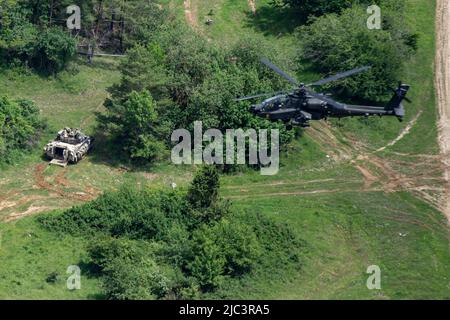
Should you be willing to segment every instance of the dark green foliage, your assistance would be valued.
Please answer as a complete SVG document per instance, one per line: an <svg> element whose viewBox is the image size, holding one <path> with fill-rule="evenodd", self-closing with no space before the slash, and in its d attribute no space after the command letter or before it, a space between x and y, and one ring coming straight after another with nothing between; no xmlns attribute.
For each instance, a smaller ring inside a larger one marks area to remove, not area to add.
<svg viewBox="0 0 450 320"><path fill-rule="evenodd" d="M46 124L39 115L39 110L32 101L24 100L13 100L6 97L0 97L0 163L5 162L10 162L17 154L21 154L30 150L39 142L42 132L46 129Z"/></svg>
<svg viewBox="0 0 450 320"><path fill-rule="evenodd" d="M259 62L262 54L274 58L270 50L254 40L246 39L238 43L230 49L218 48L193 31L180 25L169 24L159 29L147 43L138 44L130 50L128 56L121 65L122 79L120 84L111 88L112 97L105 105L109 112L98 117L100 125L99 130L111 133L112 138L119 144L124 143L122 138L129 134L125 127L121 126L123 107L133 91L149 90L156 102L159 121L166 124L162 127L171 129L184 128L192 131L194 121L202 121L204 129L214 128L224 131L231 128L280 129L282 144L290 141L295 133L287 131L282 123L272 123L264 119L258 118L248 112L250 102L234 102L235 97L252 93L275 91L287 85L282 79ZM139 154L145 144L137 140L132 140L128 151L132 146L135 153ZM160 140L169 145L171 131L161 131ZM142 134L146 134L148 128L143 128Z"/></svg>
<svg viewBox="0 0 450 320"><path fill-rule="evenodd" d="M395 86L401 73L404 61L408 59L414 51L416 36L409 33L398 14L388 10L383 11L384 22L382 30L368 30L366 23L368 17L366 11L360 7L355 7L343 11L341 15L329 14L316 19L312 24L299 29L298 35L301 45L299 60L311 62L315 69L325 74L332 74L366 65L372 66L371 70L360 75L347 78L336 83L334 87L341 90L345 96L358 97L366 100L377 101L384 98L390 87Z"/></svg>
<svg viewBox="0 0 450 320"><path fill-rule="evenodd" d="M20 0L16 1L0 0L0 54L1 62L10 64L18 60L44 74L53 74L64 69L76 53L76 43L75 38L71 36L71 31L67 29L66 22L69 16L66 11L67 7L76 4L81 8L81 30L77 31L81 43L89 42L93 43L102 41L104 48L115 51L123 51L137 43L146 42L152 35L169 17L168 11L159 7L154 2L143 0L131 0L127 1L117 0L106 1L100 0L80 0L75 2L71 0Z"/></svg>
<svg viewBox="0 0 450 320"><path fill-rule="evenodd" d="M0 14L0 55L3 63L11 63L18 60L26 65L35 69L45 74L52 74L63 70L74 56L76 51L76 42L71 36L60 27L52 26L41 22L46 19L47 9L47 5L45 1L32 4L28 2L22 1L17 4L13 4L2 1L1 4L3 10Z"/></svg>
<svg viewBox="0 0 450 320"><path fill-rule="evenodd" d="M366 7L373 5L378 5L384 8L388 7L391 8L400 8L404 6L404 0L398 0L394 1L390 0L272 0L272 5L276 7L289 7L297 9L300 12L305 15L319 16L330 13L339 13L355 5L360 5Z"/></svg>
<svg viewBox="0 0 450 320"><path fill-rule="evenodd" d="M182 219L182 210L184 202L180 195L176 193L164 193L160 192L152 193L125 188L119 192L111 193L106 193L95 200L83 206L74 207L64 212L63 215L54 215L42 218L42 222L47 228L61 232L75 234L100 234L118 237L127 237L133 239L146 239L163 240L168 238L170 227Z"/></svg>
<svg viewBox="0 0 450 320"><path fill-rule="evenodd" d="M106 295L110 299L198 298L202 292L214 290L222 285L227 279L244 277L260 266L279 271L291 265L299 265L298 253L303 246L288 227L251 213L244 215L233 213L218 197L219 184L217 171L212 165L202 169L196 177L187 194L165 191L153 192L124 189L118 192L105 194L90 203L48 216L42 216L37 218L45 228L58 232L88 237L91 244L88 249L90 259L87 265L91 266L91 273L102 278ZM192 213L204 212L203 216Z"/></svg>
<svg viewBox="0 0 450 320"><path fill-rule="evenodd" d="M198 279L200 284L203 288L210 289L219 286L226 276L237 276L249 272L263 252L261 243L253 229L252 226L244 224L238 220L231 220L223 219L211 227L204 227L195 231L193 237L193 251L195 255L192 260L187 266L193 276Z"/></svg>
<svg viewBox="0 0 450 320"><path fill-rule="evenodd" d="M166 148L165 149L164 139L169 133L171 126L168 121L163 121L159 118L156 103L148 91L139 92L132 91L125 100L120 100L110 101L106 106L109 113L100 116L104 128L112 132L124 150L133 160L144 161L152 161L162 157Z"/></svg>
<svg viewBox="0 0 450 320"><path fill-rule="evenodd" d="M220 184L218 171L215 166L210 165L208 166L203 166L199 172L195 176L187 195L187 198L192 208L197 209L205 209L210 207L217 201Z"/></svg>
<svg viewBox="0 0 450 320"><path fill-rule="evenodd" d="M167 294L169 290L169 280L159 268L152 255L152 248L144 243L138 243L127 240L108 239L92 244L88 249L93 265L103 273L103 285L107 298L119 300L132 300L161 298Z"/></svg>
<svg viewBox="0 0 450 320"><path fill-rule="evenodd" d="M29 61L30 65L40 71L52 74L63 70L74 56L76 52L76 44L75 39L59 28L54 27L41 31L37 37L35 43L30 43L28 48L26 50L27 61Z"/></svg>
<svg viewBox="0 0 450 320"><path fill-rule="evenodd" d="M290 265L292 264L298 268L301 266L301 253L304 249L306 245L304 241L298 238L291 227L287 223L281 222L275 222L271 219L261 214L249 214L247 213L240 218L248 225L252 226L252 228L265 252L271 252L270 256L260 260L260 264L266 264L270 267L278 266L281 268L285 265Z"/></svg>
<svg viewBox="0 0 450 320"><path fill-rule="evenodd" d="M353 3L358 2L355 0L272 0L272 4L275 6L289 6L295 8L297 8L308 15L310 14L315 15L321 15L326 13L339 12L344 9L350 7Z"/></svg>
<svg viewBox="0 0 450 320"><path fill-rule="evenodd" d="M60 278L60 276L58 272L54 271L55 272L51 272L47 277L45 281L48 283L56 283Z"/></svg>

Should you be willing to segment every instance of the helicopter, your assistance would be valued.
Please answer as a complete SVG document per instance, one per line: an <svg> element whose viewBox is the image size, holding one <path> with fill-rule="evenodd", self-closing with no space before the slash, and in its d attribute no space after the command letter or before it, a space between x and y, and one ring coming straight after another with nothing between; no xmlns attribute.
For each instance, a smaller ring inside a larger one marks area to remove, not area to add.
<svg viewBox="0 0 450 320"><path fill-rule="evenodd" d="M319 86L369 70L371 66L365 66L337 74L312 83L307 85L298 81L279 68L267 59L263 58L261 62L284 78L295 86L293 89L279 92L259 94L235 99L235 101L244 101L266 96L273 96L258 104L252 105L249 111L257 116L263 117L273 121L283 121L289 130L296 126L308 128L311 120L317 120L326 119L330 117L337 118L359 116L366 117L376 115L381 116L396 116L401 123L405 115L405 111L402 102L404 100L411 102L406 96L411 86L400 82L397 89L391 89L395 93L385 107L375 106L351 105L342 103L331 99L329 94L317 93L308 88Z"/></svg>

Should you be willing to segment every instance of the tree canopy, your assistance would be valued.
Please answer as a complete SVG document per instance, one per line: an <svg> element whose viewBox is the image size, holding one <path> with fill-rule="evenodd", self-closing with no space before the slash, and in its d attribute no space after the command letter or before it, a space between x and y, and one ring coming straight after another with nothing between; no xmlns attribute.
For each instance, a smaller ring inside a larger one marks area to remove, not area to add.
<svg viewBox="0 0 450 320"><path fill-rule="evenodd" d="M362 74L344 79L334 84L334 87L340 89L346 96L357 97L367 100L377 101L383 99L389 88L395 86L403 69L404 61L410 57L415 49L416 35L411 34L397 13L387 10L383 12L383 28L379 30L371 30L367 28L367 15L366 10L358 5L345 10L340 14L328 14L314 19L310 25L299 27L298 36L301 46L299 52L299 61L311 63L314 69L325 74L333 74L362 66L372 66L371 70Z"/></svg>

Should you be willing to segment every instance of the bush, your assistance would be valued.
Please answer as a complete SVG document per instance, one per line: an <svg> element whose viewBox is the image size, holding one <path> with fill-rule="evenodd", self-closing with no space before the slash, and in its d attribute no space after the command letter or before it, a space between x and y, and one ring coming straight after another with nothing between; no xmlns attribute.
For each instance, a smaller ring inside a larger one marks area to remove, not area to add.
<svg viewBox="0 0 450 320"><path fill-rule="evenodd" d="M28 10L23 8L24 4L15 6L13 5L5 4L6 9L2 14L2 18L0 24L0 56L5 63L14 63L19 60L26 65L46 74L53 74L62 70L66 67L69 61L75 56L76 50L76 43L69 33L63 31L61 27L49 27L34 24Z"/></svg>
<svg viewBox="0 0 450 320"><path fill-rule="evenodd" d="M39 110L33 102L26 100L13 100L3 95L0 99L0 162L10 163L13 159L15 154L20 154L29 151L36 146L40 139L42 133L46 127L46 123L39 117Z"/></svg>
<svg viewBox="0 0 450 320"><path fill-rule="evenodd" d="M189 190L187 196L188 201L193 209L205 209L210 208L212 204L216 202L218 198L218 193L220 185L219 178L219 174L215 166L211 165L207 165L202 167L200 171L196 174L192 182Z"/></svg>
<svg viewBox="0 0 450 320"><path fill-rule="evenodd" d="M35 43L30 43L25 50L27 58L30 62L30 66L44 73L53 74L63 70L76 54L76 42L70 35L59 28L53 27L39 32Z"/></svg>
<svg viewBox="0 0 450 320"><path fill-rule="evenodd" d="M101 277L107 297L113 299L198 298L203 293L216 289L229 279L249 276L254 268L260 268L260 272L280 273L287 268L300 266L300 253L304 245L286 224L276 223L271 219L249 213L245 215L233 213L230 207L222 203L218 195L219 177L215 168L211 166L202 169L196 176L187 195L170 191L150 192L124 188L118 192L106 193L90 203L48 216L37 217L43 226L53 231L62 232L89 238L91 243L88 248L90 272Z"/></svg>
<svg viewBox="0 0 450 320"><path fill-rule="evenodd" d="M162 158L166 150L165 137L170 135L171 126L169 122L161 120L158 114L156 102L147 90L139 92L133 91L123 100L110 100L106 105L108 113L98 117L102 126L102 130L107 130L111 132L128 157L138 163L151 162Z"/></svg>
<svg viewBox="0 0 450 320"><path fill-rule="evenodd" d="M226 264L226 260L222 249L218 243L217 244L206 229L198 229L193 237L192 260L187 264L187 268L192 276L197 279L201 287L204 289L210 290L220 285L224 278L224 272Z"/></svg>
<svg viewBox="0 0 450 320"><path fill-rule="evenodd" d="M100 234L118 237L126 237L132 239L142 239L163 240L167 239L171 226L178 223L181 218L181 208L183 202L178 194L171 193L139 191L124 187L120 192L106 193L90 203L67 210L62 214L55 214L39 218L42 224L48 228L56 231L78 235L96 235ZM166 200L173 205L167 206Z"/></svg>
<svg viewBox="0 0 450 320"><path fill-rule="evenodd" d="M94 264L102 271L103 277L103 285L106 295L109 299L122 300L136 300L162 298L169 292L169 280L162 272L151 256L151 250L147 247L129 241L117 240L106 240L93 245L89 249L90 256Z"/></svg>

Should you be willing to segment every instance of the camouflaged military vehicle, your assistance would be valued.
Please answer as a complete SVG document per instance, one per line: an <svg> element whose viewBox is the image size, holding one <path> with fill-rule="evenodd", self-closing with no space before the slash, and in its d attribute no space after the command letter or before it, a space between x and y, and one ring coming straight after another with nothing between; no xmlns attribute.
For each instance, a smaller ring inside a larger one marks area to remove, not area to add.
<svg viewBox="0 0 450 320"><path fill-rule="evenodd" d="M49 163L65 167L69 163L76 163L84 157L92 147L93 138L85 135L78 129L69 128L65 128L58 132L56 139L47 144L44 150L47 157L53 161Z"/></svg>

